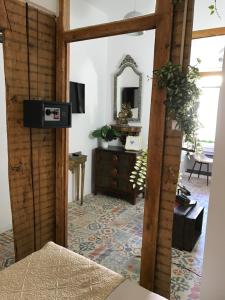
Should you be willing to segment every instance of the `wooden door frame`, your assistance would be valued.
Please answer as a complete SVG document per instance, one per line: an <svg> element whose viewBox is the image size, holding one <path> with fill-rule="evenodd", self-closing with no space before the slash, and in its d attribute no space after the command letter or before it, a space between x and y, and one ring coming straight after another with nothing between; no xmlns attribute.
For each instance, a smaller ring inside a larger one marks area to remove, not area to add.
<svg viewBox="0 0 225 300"><path fill-rule="evenodd" d="M174 16L173 1L157 0L156 9L155 13L132 19L119 21L77 29L69 30L68 23L69 0L59 0L58 36L57 83L57 100L62 101L67 101L68 92L68 53L69 43L80 41L129 33L137 31L156 29L155 46L154 69L158 69L169 61L171 56L172 38ZM164 152L164 148L166 121L166 112L164 102L166 96L164 90L159 90L155 79L154 78L152 92L149 134L147 182L145 203L143 240L142 251L141 285L151 290L154 290L157 245L159 218L159 212L162 182L162 175ZM57 210L56 217L56 242L67 247L67 218L66 214L67 200L68 140L68 134L66 128L59 131L57 138L57 173L56 186L57 190L56 205ZM182 52L185 39L185 26L177 30L182 33L182 41L175 48ZM178 4L187 6L188 0L184 0L184 4ZM185 12L183 16L186 25ZM151 189L150 182L149 178L151 178Z"/></svg>
<svg viewBox="0 0 225 300"><path fill-rule="evenodd" d="M198 39L210 37L220 36L225 35L225 27L219 27L217 28L212 28L201 30L193 31L192 35L192 39Z"/></svg>
<svg viewBox="0 0 225 300"><path fill-rule="evenodd" d="M221 36L225 36L225 27L220 27L216 28L210 28L202 30L194 31L193 31L192 35L192 39L198 39L214 37ZM223 72L221 71L207 71L205 72L200 72L200 76L202 77L213 76L218 76L216 75L222 76L223 74Z"/></svg>

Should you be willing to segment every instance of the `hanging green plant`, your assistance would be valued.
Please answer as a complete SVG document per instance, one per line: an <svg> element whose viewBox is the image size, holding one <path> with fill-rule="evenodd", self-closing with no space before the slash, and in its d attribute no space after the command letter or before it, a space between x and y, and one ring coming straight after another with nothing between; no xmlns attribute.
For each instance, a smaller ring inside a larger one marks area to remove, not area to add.
<svg viewBox="0 0 225 300"><path fill-rule="evenodd" d="M157 77L159 88L166 88L167 94L166 98L165 103L167 110L167 116L171 119L177 122L177 127L184 133L185 137L185 141L190 142L194 142L196 132L199 127L198 117L197 112L199 104L200 89L197 87L196 82L199 78L199 71L197 67L189 66L186 72L183 71L180 65L174 64L172 62L168 62L168 63L158 70L156 70L152 73Z"/></svg>
<svg viewBox="0 0 225 300"><path fill-rule="evenodd" d="M140 191L144 189L146 185L146 181L147 165L147 150L142 150L142 152L137 157L134 169L131 173L130 178L130 182L133 183L133 189L137 188Z"/></svg>
<svg viewBox="0 0 225 300"><path fill-rule="evenodd" d="M217 0L213 0L212 2L211 0L211 3L208 7L210 14L211 15L215 14L216 13L219 18L221 18L217 7ZM175 5L182 2L183 1L185 0L173 0L173 4Z"/></svg>
<svg viewBox="0 0 225 300"><path fill-rule="evenodd" d="M217 7L217 0L216 0L212 1L212 3L208 6L210 13L210 15L212 15L216 13L216 15L220 18L221 18Z"/></svg>

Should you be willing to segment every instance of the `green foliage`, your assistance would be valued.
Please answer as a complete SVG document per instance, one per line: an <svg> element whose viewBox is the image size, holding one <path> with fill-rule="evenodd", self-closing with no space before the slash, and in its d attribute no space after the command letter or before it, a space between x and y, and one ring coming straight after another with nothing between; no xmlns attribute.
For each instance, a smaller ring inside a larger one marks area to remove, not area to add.
<svg viewBox="0 0 225 300"><path fill-rule="evenodd" d="M211 15L215 13L215 5L214 4L210 4L212 5L208 6L210 12L210 16Z"/></svg>
<svg viewBox="0 0 225 300"><path fill-rule="evenodd" d="M210 13L210 15L212 15L216 13L216 14L221 20L221 17L218 10L217 5L217 0L213 0L211 4L208 6Z"/></svg>
<svg viewBox="0 0 225 300"><path fill-rule="evenodd" d="M216 13L219 18L221 18L219 12L217 8L217 0L213 0L209 6L208 7L210 14L211 15L215 14ZM182 2L183 1L185 0L173 0L173 4L175 5Z"/></svg>
<svg viewBox="0 0 225 300"><path fill-rule="evenodd" d="M133 189L138 188L138 190L142 190L145 188L146 184L147 163L147 150L142 150L142 152L137 157L134 169L131 173L130 178L130 182L134 183L133 184Z"/></svg>
<svg viewBox="0 0 225 300"><path fill-rule="evenodd" d="M184 133L185 137L185 141L191 142L195 139L196 132L199 127L198 117L197 112L199 104L200 89L197 87L196 82L199 77L199 71L197 67L189 66L186 72L183 72L181 66L169 62L158 70L156 70L152 73L158 78L158 88L166 88L167 93L167 97L165 103L167 110L167 116L171 119L176 120L178 128Z"/></svg>
<svg viewBox="0 0 225 300"><path fill-rule="evenodd" d="M106 125L102 127L93 131L91 134L91 137L96 138L101 138L106 141L111 141L120 137L120 133L115 130L110 126L108 125Z"/></svg>

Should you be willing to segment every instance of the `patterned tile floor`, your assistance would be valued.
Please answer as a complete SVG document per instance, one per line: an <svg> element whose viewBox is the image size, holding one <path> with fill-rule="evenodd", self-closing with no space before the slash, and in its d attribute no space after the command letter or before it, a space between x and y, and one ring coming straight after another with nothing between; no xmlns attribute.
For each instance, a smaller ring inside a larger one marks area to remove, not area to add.
<svg viewBox="0 0 225 300"><path fill-rule="evenodd" d="M0 270L1 270L14 263L15 262L14 253L14 249L13 234L12 230L9 230L1 234L0 235Z"/></svg>
<svg viewBox="0 0 225 300"><path fill-rule="evenodd" d="M125 201L118 199L99 195L97 196L90 195L85 198L83 207L75 202L69 204L69 230L68 243L69 249L87 257L129 278L138 280L140 267L140 253L142 237L143 209L144 200L140 199L135 206L132 205Z"/></svg>
<svg viewBox="0 0 225 300"><path fill-rule="evenodd" d="M171 290L171 300L200 300L200 284L202 273L202 268L204 251L205 235L207 218L208 210L208 206L210 183L207 187L205 176L198 178L193 176L189 182L185 175L181 183L191 190L193 199L197 200L199 205L204 207L204 215L203 220L202 233L192 252L182 251L176 250L178 249L173 249L172 254L172 267Z"/></svg>
<svg viewBox="0 0 225 300"><path fill-rule="evenodd" d="M85 256L131 279L138 281L140 272L140 254L142 235L143 211L143 199L140 199L135 206L134 206L123 200L98 195L98 196L89 195L85 199L82 207L76 202L69 204L69 233L68 235L69 249ZM192 195L205 209L203 232L200 238L192 252L179 251L173 248L172 256L171 300L198 300L203 257L204 241L204 237L208 204L209 187L206 186L206 180L203 178L198 179L194 178L188 183L187 177L184 177L183 184L192 191ZM0 235L0 270L8 266L14 262L12 230Z"/></svg>

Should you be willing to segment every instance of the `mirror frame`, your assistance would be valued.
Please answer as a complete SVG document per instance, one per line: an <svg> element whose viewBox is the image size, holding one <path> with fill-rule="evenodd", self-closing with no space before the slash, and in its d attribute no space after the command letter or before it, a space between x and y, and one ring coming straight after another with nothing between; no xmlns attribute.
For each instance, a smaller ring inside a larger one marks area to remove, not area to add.
<svg viewBox="0 0 225 300"><path fill-rule="evenodd" d="M141 117L142 97L142 85L143 77L142 73L138 70L138 66L134 59L128 54L127 54L120 64L119 69L114 75L114 120L116 120L118 116L117 107L117 83L118 77L122 74L125 69L125 68L130 67L139 77L139 89L140 89L138 105L138 118L131 118L130 117L129 122L141 122Z"/></svg>

